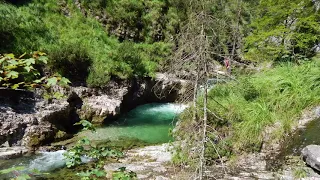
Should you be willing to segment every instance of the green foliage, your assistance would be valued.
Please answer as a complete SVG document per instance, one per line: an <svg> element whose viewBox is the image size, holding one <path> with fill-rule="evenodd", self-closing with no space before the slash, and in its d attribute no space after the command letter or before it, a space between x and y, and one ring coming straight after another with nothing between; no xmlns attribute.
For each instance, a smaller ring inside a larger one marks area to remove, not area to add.
<svg viewBox="0 0 320 180"><path fill-rule="evenodd" d="M56 47L51 47L50 56L51 61L49 61L49 65L50 69L61 74L69 79L73 82L81 81L85 81L88 75L89 71L89 67L91 66L92 60L88 54L87 49L80 45L80 43L78 44L70 44L66 43L68 44L62 44Z"/></svg>
<svg viewBox="0 0 320 180"><path fill-rule="evenodd" d="M64 155L66 158L66 166L69 168L77 166L81 164L82 164L81 156L82 157L89 157L96 161L98 161L97 162L93 168L77 173L77 175L81 177L81 179L85 180L92 179L98 179L106 176L106 174L104 170L103 169L104 161L102 161L106 158L115 158L122 157L123 153L122 152L105 147L96 147L98 146L92 144L90 140L87 138L81 138L77 143L77 144L67 151ZM81 120L81 121L75 124L76 125L81 125L83 126L83 130L89 130L93 133L96 131L94 127L90 122L85 120Z"/></svg>
<svg viewBox="0 0 320 180"><path fill-rule="evenodd" d="M266 1L260 1L259 5L254 7L255 13L251 26L252 28L252 33L246 39L246 45L248 50L247 54L247 58L256 61L276 60L285 61L295 61L304 59L314 55L313 47L319 43L320 37L320 27L319 23L320 17L319 13L312 1L304 1L296 0L292 1L286 0L268 0Z"/></svg>
<svg viewBox="0 0 320 180"><path fill-rule="evenodd" d="M307 170L301 167L297 168L294 170L294 177L297 179L302 179L307 177Z"/></svg>
<svg viewBox="0 0 320 180"><path fill-rule="evenodd" d="M32 173L28 173L24 171L25 169L25 167L23 166L17 166L15 167L14 167L6 169L0 170L0 175L3 174L10 174L14 173L14 178L11 178L11 180L25 180L32 179L32 176L35 175L46 175L49 173L42 173L39 171L35 169L30 172Z"/></svg>
<svg viewBox="0 0 320 180"><path fill-rule="evenodd" d="M99 21L106 24L106 28L109 33L118 37L120 41L127 40L132 40L136 42L144 42L148 44L161 41L166 41L172 39L179 27L179 18L177 9L182 7L175 2L164 0L126 0L110 1L98 0L88 1L82 0L82 2L86 12L96 17L100 17ZM97 9L93 12L88 11L88 9Z"/></svg>
<svg viewBox="0 0 320 180"><path fill-rule="evenodd" d="M17 167L7 168L9 169L0 170L0 174L6 174L16 171L20 171L25 169L25 167L21 166L15 166Z"/></svg>
<svg viewBox="0 0 320 180"><path fill-rule="evenodd" d="M14 6L7 3L0 2L0 41L2 45L0 49L0 53L8 52L21 53L27 52L32 49L40 50L46 52L49 56L48 67L53 73L56 72L68 78L73 82L80 83L86 82L90 86L104 86L112 77L127 78L134 76L152 76L157 69L159 62L165 59L171 52L172 39L179 26L179 17L177 14L176 7L167 1L151 1L147 0L129 1L125 0L117 1L102 1L98 0L90 1L81 1L81 10L71 1L59 2L52 0L45 1L39 0L34 0L29 3L18 6ZM138 62L138 67L133 66L133 62ZM123 42L125 40L132 41L131 43ZM128 46L129 43L134 46ZM135 52L129 52L130 49ZM124 50L126 53L122 54Z"/></svg>
<svg viewBox="0 0 320 180"><path fill-rule="evenodd" d="M133 180L137 179L137 177L136 173L135 173L131 171L126 171L126 168L125 167L121 167L120 169L119 167L119 170L115 172L113 172L112 177L113 180Z"/></svg>
<svg viewBox="0 0 320 180"><path fill-rule="evenodd" d="M315 62L308 62L300 66L291 64L282 64L274 69L253 75L249 77L244 76L239 79L240 83L232 83L216 86L213 90L209 92L209 107L210 111L218 113L219 116L226 120L233 132L232 144L235 150L259 150L263 139L263 132L267 126L270 126L276 122L280 123L278 135L274 134L276 136L281 137L291 129L291 126L300 115L303 110L317 104L320 99L320 86L319 82L320 76L319 65ZM217 124L218 120L212 117L211 123ZM216 103L217 100L222 106ZM220 95L225 92L223 96Z"/></svg>
<svg viewBox="0 0 320 180"><path fill-rule="evenodd" d="M48 60L45 53L40 52L36 52L31 55L25 59L26 53L17 58L12 54L5 54L4 56L0 55L0 85L5 87L15 89L23 87L28 89L37 87L41 87L48 88L52 86L58 85L63 86L67 86L70 82L67 78L61 77L58 73L50 77L45 77L47 76L41 77L40 71L38 70L40 66L42 66L46 64Z"/></svg>
<svg viewBox="0 0 320 180"><path fill-rule="evenodd" d="M208 140L206 144L206 158L209 163L219 159L218 154L222 157L230 157L230 155L245 152L259 151L266 137L264 133L266 129L271 127L275 130L267 136L269 140L278 140L282 138L291 131L292 125L295 125L303 110L307 109L319 104L320 100L320 63L319 59L314 61L308 62L298 65L291 63L284 63L280 64L273 69L269 69L259 73L251 75L244 75L239 77L237 82L216 85L208 94L208 126L210 127L208 131ZM186 111L180 116L181 121L175 134L179 138L187 140L187 142L197 142L197 139L192 135L199 127L197 122L193 122L191 118L190 112ZM189 160L191 159L182 148L181 153L181 160ZM199 98L199 109L201 109L203 103L201 98ZM203 118L200 111L200 115L199 119ZM187 147L189 143L185 143ZM214 112L214 116L211 112Z"/></svg>
<svg viewBox="0 0 320 180"><path fill-rule="evenodd" d="M98 178L102 178L106 176L106 173L104 171L97 168L90 170L88 170L84 172L77 173L78 176L81 177L81 180L90 180L94 179L93 180Z"/></svg>
<svg viewBox="0 0 320 180"><path fill-rule="evenodd" d="M111 157L121 157L122 153L118 151L112 150L108 148L102 147L97 147L91 144L91 141L87 138L83 138L78 141L76 145L67 151L64 155L65 156L67 161L66 162L67 167L73 167L82 164L81 157L88 157L93 158L98 160L102 158ZM95 132L95 128L94 127L90 122L85 120L81 120L81 121L75 124L76 125L80 125L80 124L84 127L83 130L89 130L93 132Z"/></svg>

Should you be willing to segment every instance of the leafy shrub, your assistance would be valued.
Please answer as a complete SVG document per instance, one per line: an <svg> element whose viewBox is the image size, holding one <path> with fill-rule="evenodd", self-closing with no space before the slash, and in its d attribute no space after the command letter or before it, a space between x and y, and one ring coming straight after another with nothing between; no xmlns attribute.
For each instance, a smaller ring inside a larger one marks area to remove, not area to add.
<svg viewBox="0 0 320 180"><path fill-rule="evenodd" d="M99 0L81 2L84 10L79 10L77 6L71 1L65 2L58 2L53 0L43 1L37 0L17 7L7 3L0 2L0 41L2 45L0 49L0 53L11 52L19 54L33 50L39 50L45 52L50 55L49 67L52 73L59 72L74 81L85 81L88 86L104 86L114 76L120 78L129 78L135 76L152 76L158 67L159 62L165 59L171 52L171 43L168 43L179 23L173 6L168 12L162 11L165 6L172 6L161 1L153 2L150 1L146 4L141 1L126 1L108 2ZM126 32L135 31L138 27L139 22L143 23L143 28L138 30L139 38L139 43L126 41L122 42L124 40L136 40L131 37L130 33L126 33L126 38L121 39L122 36L116 36L111 27L116 27L117 23L113 24L117 18L127 22L127 26L121 26ZM101 22L101 18L98 21L95 16L102 16L103 14L93 14L101 11L107 13L110 19L106 22ZM163 37L154 39L159 34L166 34L167 40ZM169 29L162 32L157 32L158 28L162 29L165 27ZM97 11L89 11L89 7L94 9ZM160 18L161 22L154 24ZM167 12L169 17L165 17ZM113 7L119 7L117 10ZM145 9L146 5L149 10Z"/></svg>
<svg viewBox="0 0 320 180"><path fill-rule="evenodd" d="M86 180L105 177L107 175L106 174L103 168L104 164L104 159L110 157L116 158L121 157L123 156L122 152L110 149L106 147L97 147L92 145L90 140L86 138L81 138L77 143L77 144L67 151L64 155L66 158L66 167L71 168L79 165L83 163L82 162L81 157L89 157L96 161L93 168L87 170L82 172L78 172L77 175L81 177L81 179ZM94 127L91 123L85 120L81 120L81 121L75 124L76 125L81 125L83 126L83 130L89 130L94 133L96 129ZM136 174L129 171L128 175L124 168L124 170L119 170L119 177L130 177L134 175Z"/></svg>
<svg viewBox="0 0 320 180"><path fill-rule="evenodd" d="M0 86L4 86L8 88L16 89L20 87L28 88L43 87L48 88L58 84L64 86L71 82L67 79L58 75L54 75L51 77L41 76L39 69L39 66L47 64L47 58L45 53L39 52L35 52L30 56L26 58L22 58L27 55L24 54L17 58L12 54L5 54L3 57L0 53Z"/></svg>
<svg viewBox="0 0 320 180"><path fill-rule="evenodd" d="M50 58L49 65L50 69L61 74L69 79L73 82L85 82L87 78L89 73L89 69L91 65L92 61L88 54L87 49L83 48L80 44L64 44L66 45L61 45L51 50L50 51Z"/></svg>

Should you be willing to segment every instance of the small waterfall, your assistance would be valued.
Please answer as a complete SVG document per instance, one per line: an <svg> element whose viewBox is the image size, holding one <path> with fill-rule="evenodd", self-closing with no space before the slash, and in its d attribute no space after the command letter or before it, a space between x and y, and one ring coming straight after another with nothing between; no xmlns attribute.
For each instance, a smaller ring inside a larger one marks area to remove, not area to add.
<svg viewBox="0 0 320 180"><path fill-rule="evenodd" d="M149 107L151 106L141 106L135 109L135 111L140 113L143 112L144 114L155 113L171 113L178 114L182 112L188 107L188 106L184 104L179 104L168 103L159 105L155 104L156 105Z"/></svg>
<svg viewBox="0 0 320 180"><path fill-rule="evenodd" d="M48 172L64 167L66 163L65 158L63 155L66 151L64 150L58 150L60 151L50 152L42 152L39 157L38 157L30 162L29 166L27 168L30 170L36 169L40 171L41 172Z"/></svg>
<svg viewBox="0 0 320 180"><path fill-rule="evenodd" d="M66 161L64 156L63 154L67 151L65 150L57 150L59 151L51 152L41 152L39 156L36 157L38 158L33 159L26 168L31 171L35 169L41 172L50 172L63 167L66 165ZM93 158L85 157L81 157L82 164L83 163L87 163L91 161L92 159Z"/></svg>

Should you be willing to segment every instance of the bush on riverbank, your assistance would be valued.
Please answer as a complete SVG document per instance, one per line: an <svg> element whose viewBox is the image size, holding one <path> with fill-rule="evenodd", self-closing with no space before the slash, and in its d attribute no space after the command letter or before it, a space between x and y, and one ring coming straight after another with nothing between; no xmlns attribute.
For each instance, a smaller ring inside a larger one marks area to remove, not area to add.
<svg viewBox="0 0 320 180"><path fill-rule="evenodd" d="M175 7L170 3L160 2L149 3L145 4L140 1L118 1L105 6L97 1L88 2L80 1L81 5L76 2L47 0L49 1L34 0L22 4L8 3L12 1L0 1L0 53L9 53L22 54L31 50L39 50L47 53L49 57L49 70L53 72L58 72L76 82L80 81L85 82L90 86L104 86L112 77L123 78L129 78L135 76L152 76L161 62L172 52L172 45L171 41L176 29L179 25L179 18ZM115 10L114 8L122 5L126 7ZM168 7L168 11L162 11L164 7Z"/></svg>
<svg viewBox="0 0 320 180"><path fill-rule="evenodd" d="M279 64L273 69L268 69L252 75L239 77L237 82L216 85L208 94L209 123L208 134L211 141L207 143L207 160L218 158L217 151L220 156L228 156L232 153L237 153L255 151L260 150L263 142L265 129L270 126L274 126L276 130L272 137L274 139L281 139L285 134L290 132L292 125L294 125L304 109L317 105L320 101L320 59L310 62L306 62L300 65L288 63ZM181 122L178 128L177 135L185 139L194 140L189 136L196 126L192 125L189 112L185 112L181 116ZM209 112L213 112L219 117L219 119ZM201 99L199 99L199 105L203 104Z"/></svg>

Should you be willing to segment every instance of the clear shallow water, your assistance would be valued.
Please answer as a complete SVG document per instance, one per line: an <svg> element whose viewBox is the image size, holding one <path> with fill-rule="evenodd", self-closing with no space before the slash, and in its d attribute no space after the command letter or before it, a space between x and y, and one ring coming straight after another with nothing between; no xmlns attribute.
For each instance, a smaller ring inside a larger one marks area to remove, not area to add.
<svg viewBox="0 0 320 180"><path fill-rule="evenodd" d="M320 145L320 119L316 119L318 120L314 120L307 124L306 128L298 130L297 132L290 137L288 143L284 146L285 155L299 155L301 154L301 150L305 147L312 144Z"/></svg>
<svg viewBox="0 0 320 180"><path fill-rule="evenodd" d="M137 139L141 141L154 144L159 143L164 143L173 139L169 135L169 129L174 127L176 116L184 110L188 106L168 103L166 104L149 104L140 106L119 118L120 119L110 125L104 127L98 128L96 133L91 133L90 131L84 132L80 132L78 136L85 136L94 141L109 140L114 141L118 139ZM51 172L65 166L65 162L63 154L64 150L53 152L43 152L37 155L9 160L0 160L0 170L16 166L24 166L28 172L29 171L36 169L42 172ZM84 157L83 161L86 162L90 160ZM5 179L6 177L0 175L0 179Z"/></svg>
<svg viewBox="0 0 320 180"><path fill-rule="evenodd" d="M176 121L176 116L184 110L188 106L184 105L174 104L169 103L167 104L149 104L138 107L121 117L115 122L110 125L100 128L98 128L96 133L91 133L90 131L84 132L79 133L79 136L85 136L92 140L116 140L121 138L124 139L128 138L141 140L141 141L149 143L163 143L167 142L172 139L169 134L169 129L174 127Z"/></svg>

